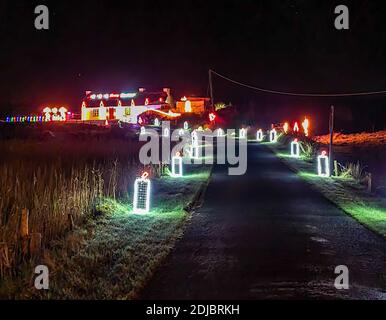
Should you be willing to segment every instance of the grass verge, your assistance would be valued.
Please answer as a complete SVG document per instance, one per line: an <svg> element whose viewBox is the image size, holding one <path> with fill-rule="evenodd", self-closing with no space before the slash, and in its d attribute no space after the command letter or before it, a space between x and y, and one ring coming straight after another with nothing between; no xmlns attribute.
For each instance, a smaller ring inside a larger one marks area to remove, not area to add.
<svg viewBox="0 0 386 320"><path fill-rule="evenodd" d="M301 177L313 186L313 188L319 191L328 199L352 217L371 230L386 238L386 200L376 196L367 192L365 187L353 179L338 177L322 178L317 175L317 165L315 161L302 159L296 159L289 156L289 147L284 143L279 143L275 145L271 144L267 145L281 160Z"/></svg>
<svg viewBox="0 0 386 320"><path fill-rule="evenodd" d="M32 265L25 272L26 276L22 279L4 282L0 290L0 297L19 299L134 299L173 247L177 239L182 236L184 228L192 215L184 209L193 207L191 203L207 184L211 170L211 166L191 166L184 178L163 177L159 179L154 179L152 185L152 212L147 215L137 215L131 214L131 203L124 203L108 198L103 199L96 207L97 218L88 221L85 226L71 233L64 239L54 243L51 250L45 251L43 257L33 265L43 264L47 265L50 271L50 289L43 292L35 290L33 284L33 272Z"/></svg>

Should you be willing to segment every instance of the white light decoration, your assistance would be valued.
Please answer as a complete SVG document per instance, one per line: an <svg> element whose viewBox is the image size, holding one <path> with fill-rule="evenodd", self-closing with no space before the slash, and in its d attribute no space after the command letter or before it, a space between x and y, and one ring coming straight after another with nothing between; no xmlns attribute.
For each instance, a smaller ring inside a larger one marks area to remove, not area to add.
<svg viewBox="0 0 386 320"><path fill-rule="evenodd" d="M184 136L184 129L180 129L178 132L179 136Z"/></svg>
<svg viewBox="0 0 386 320"><path fill-rule="evenodd" d="M170 174L174 177L182 177L183 175L183 168L182 166L183 160L179 152L174 156L172 158L172 174Z"/></svg>
<svg viewBox="0 0 386 320"><path fill-rule="evenodd" d="M277 132L275 128L273 128L270 132L270 142L272 143L276 143L277 141Z"/></svg>
<svg viewBox="0 0 386 320"><path fill-rule="evenodd" d="M136 95L136 93L121 93L120 96L120 98L124 99L127 98L134 98Z"/></svg>
<svg viewBox="0 0 386 320"><path fill-rule="evenodd" d="M106 94L103 95L103 98L106 100L108 100L110 96L110 95L106 93Z"/></svg>
<svg viewBox="0 0 386 320"><path fill-rule="evenodd" d="M96 94L93 94L89 97L93 100L97 99L96 98Z"/></svg>
<svg viewBox="0 0 386 320"><path fill-rule="evenodd" d="M140 129L140 135L145 135L146 133L146 129L143 125Z"/></svg>
<svg viewBox="0 0 386 320"><path fill-rule="evenodd" d="M193 131L191 138L192 138L191 153L191 158L196 159L200 158L199 157L199 147L198 136L196 131Z"/></svg>
<svg viewBox="0 0 386 320"><path fill-rule="evenodd" d="M256 134L256 139L258 142L262 142L263 140L263 133L262 129L259 129Z"/></svg>
<svg viewBox="0 0 386 320"><path fill-rule="evenodd" d="M217 130L217 137L221 137L224 136L224 130L220 128L218 129Z"/></svg>
<svg viewBox="0 0 386 320"><path fill-rule="evenodd" d="M322 154L317 157L318 165L318 175L322 177L328 177L330 176L329 159L329 158L326 151L322 151Z"/></svg>
<svg viewBox="0 0 386 320"><path fill-rule="evenodd" d="M246 129L244 128L243 128L239 130L239 138L242 139L246 139L247 133Z"/></svg>
<svg viewBox="0 0 386 320"><path fill-rule="evenodd" d="M154 123L155 126L160 126L160 122L158 118L155 118Z"/></svg>
<svg viewBox="0 0 386 320"><path fill-rule="evenodd" d="M170 133L168 128L165 128L163 132L163 136L165 137L169 137L169 133Z"/></svg>
<svg viewBox="0 0 386 320"><path fill-rule="evenodd" d="M294 139L291 143L291 156L297 158L301 157L300 156L300 148L299 144L298 139Z"/></svg>
<svg viewBox="0 0 386 320"><path fill-rule="evenodd" d="M184 123L184 130L188 130L189 128L188 122L186 120Z"/></svg>
<svg viewBox="0 0 386 320"><path fill-rule="evenodd" d="M150 179L148 179L149 174L146 172L144 172L141 177L136 179L134 185L134 194L133 209L133 213L138 214L144 214L149 212L150 208L150 201L151 183Z"/></svg>

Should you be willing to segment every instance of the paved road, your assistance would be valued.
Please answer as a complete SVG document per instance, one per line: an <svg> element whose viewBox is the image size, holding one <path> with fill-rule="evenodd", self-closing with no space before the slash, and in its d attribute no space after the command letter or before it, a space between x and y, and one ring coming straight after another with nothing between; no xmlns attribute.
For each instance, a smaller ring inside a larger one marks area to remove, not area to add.
<svg viewBox="0 0 386 320"><path fill-rule="evenodd" d="M285 299L312 298L332 299L339 298L386 299L386 245L386 241L365 228L338 209L280 162L264 145L250 145L248 151L248 173L243 176L228 176L225 166L216 166L202 206L195 215L184 236L144 292L142 299ZM334 288L334 267L341 264L348 265L350 272L350 290L339 291ZM381 280L384 273L385 280Z"/></svg>

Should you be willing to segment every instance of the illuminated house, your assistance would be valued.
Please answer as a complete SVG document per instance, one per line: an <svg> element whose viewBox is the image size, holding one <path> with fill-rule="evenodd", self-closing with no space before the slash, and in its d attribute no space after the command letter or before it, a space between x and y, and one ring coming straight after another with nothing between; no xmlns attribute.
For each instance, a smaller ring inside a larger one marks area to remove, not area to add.
<svg viewBox="0 0 386 320"><path fill-rule="evenodd" d="M190 113L201 114L205 112L210 101L210 99L208 98L192 97L184 97L179 101L177 101L176 107L176 111L180 113Z"/></svg>
<svg viewBox="0 0 386 320"><path fill-rule="evenodd" d="M130 123L137 123L141 114L151 110L159 112L170 112L174 100L170 94L170 89L165 88L161 91L153 92L147 92L145 89L141 88L136 92L110 93L96 93L89 91L86 92L86 96L82 104L82 108L81 117L82 121L120 121Z"/></svg>

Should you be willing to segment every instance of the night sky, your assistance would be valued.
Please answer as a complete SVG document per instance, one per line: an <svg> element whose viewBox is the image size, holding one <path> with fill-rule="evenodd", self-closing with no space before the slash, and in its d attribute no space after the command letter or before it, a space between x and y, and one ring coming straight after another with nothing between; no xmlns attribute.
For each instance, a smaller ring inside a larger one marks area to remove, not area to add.
<svg viewBox="0 0 386 320"><path fill-rule="evenodd" d="M58 103L69 105L74 110L78 110L85 90L108 92L116 90L129 91L142 87L154 88L171 87L176 97L189 94L206 95L208 86L208 69L211 68L234 79L254 85L271 89L300 92L330 92L380 90L386 90L386 1L334 1L318 0L288 1L284 0L244 1L111 1L85 0L30 1L0 0L0 34L1 38L0 63L0 109L3 114L23 110L39 110L42 105ZM214 78L214 94L217 101L230 101L244 110L250 109L270 120L274 118L296 117L306 113L323 119L332 103L337 107L338 121L346 130L383 129L385 123L386 95L371 98L329 99L279 97L238 87L218 78ZM334 7L344 3L350 8L350 31L339 31L334 28ZM39 4L46 4L50 10L50 31L39 31L34 28L34 7ZM321 121L321 127L325 128L325 121Z"/></svg>

